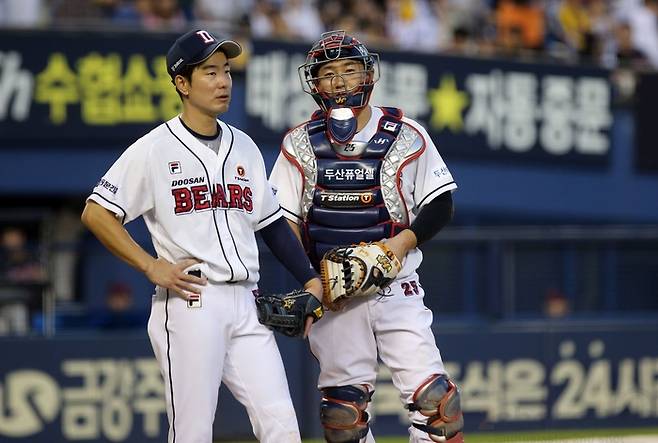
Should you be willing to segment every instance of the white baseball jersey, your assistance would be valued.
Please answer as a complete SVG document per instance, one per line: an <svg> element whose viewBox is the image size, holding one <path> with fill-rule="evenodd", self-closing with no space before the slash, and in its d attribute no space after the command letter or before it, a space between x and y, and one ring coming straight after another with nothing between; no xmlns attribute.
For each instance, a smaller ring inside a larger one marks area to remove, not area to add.
<svg viewBox="0 0 658 443"><path fill-rule="evenodd" d="M173 263L186 258L197 258L203 262L201 269L211 282L258 281L259 273L258 250L254 232L270 224L281 216L279 205L268 183L263 158L257 146L245 133L220 121L222 136L220 151L216 154L192 135L176 117L156 128L130 146L100 180L89 198L121 217L124 224L142 215L150 232L157 255Z"/></svg>
<svg viewBox="0 0 658 443"><path fill-rule="evenodd" d="M222 381L246 408L258 441L274 443L300 443L301 439L282 361L272 332L258 322L253 293L259 277L258 250L254 232L270 224L281 216L281 211L267 180L263 158L257 147L245 133L220 121L221 142L217 153L197 139L176 117L156 128L128 148L102 178L89 198L121 217L123 224L143 215L158 256L174 263L190 257L200 260L199 268L210 281L199 296L188 302L165 288L157 287L152 302L148 333L165 382L165 396L169 421L169 443L212 443L212 428L220 385Z"/></svg>
<svg viewBox="0 0 658 443"><path fill-rule="evenodd" d="M401 183L402 197L408 210L408 219L411 224L420 209L427 203L442 193L450 191L457 188L456 183L434 144L424 128L412 119L403 117L403 121L417 130L425 140L425 150L418 158L404 165L401 176ZM284 216L296 223L302 218L301 194L302 194L303 179L298 169L282 155L279 155L270 176L270 182L277 191L277 197L281 206L284 210ZM383 114L382 110L377 107L371 107L372 115L366 126L354 136L352 142L368 142L376 132L378 123ZM403 261L403 268L397 278L403 279L410 275L420 266L422 259L421 250L415 249L408 253L407 257ZM288 134L283 141L283 149L292 142Z"/></svg>

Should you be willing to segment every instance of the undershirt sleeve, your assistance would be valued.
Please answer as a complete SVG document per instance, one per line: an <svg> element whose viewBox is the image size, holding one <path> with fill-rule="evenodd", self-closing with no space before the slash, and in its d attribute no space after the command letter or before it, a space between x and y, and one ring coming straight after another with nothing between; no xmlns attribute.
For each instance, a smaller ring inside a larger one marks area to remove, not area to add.
<svg viewBox="0 0 658 443"><path fill-rule="evenodd" d="M451 221L453 214L453 202L450 191L441 194L433 199L428 203L424 205L409 228L416 235L417 241L417 246L434 237L437 233Z"/></svg>
<svg viewBox="0 0 658 443"><path fill-rule="evenodd" d="M317 273L312 266L301 244L289 225L285 218L281 217L259 231L265 243L274 255L295 278L302 286L313 278L318 277Z"/></svg>

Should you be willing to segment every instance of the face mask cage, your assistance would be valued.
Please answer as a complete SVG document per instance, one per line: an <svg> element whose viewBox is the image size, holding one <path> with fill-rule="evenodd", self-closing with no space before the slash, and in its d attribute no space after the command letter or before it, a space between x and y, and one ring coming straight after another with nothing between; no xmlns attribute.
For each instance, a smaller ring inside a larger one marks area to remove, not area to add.
<svg viewBox="0 0 658 443"><path fill-rule="evenodd" d="M322 34L321 40L313 46L307 55L306 62L298 68L298 72L303 90L314 98L320 107L325 111L333 107L346 107L359 108L364 106L368 103L374 84L380 79L379 55L375 53L370 53L365 46L355 39L346 35L344 31L332 31ZM363 69L337 76L333 76L331 83L333 91L329 92L320 92L318 86L323 78L318 76L319 68L326 63L338 60L355 60ZM345 85L356 76L361 76L361 81L348 90L337 85Z"/></svg>

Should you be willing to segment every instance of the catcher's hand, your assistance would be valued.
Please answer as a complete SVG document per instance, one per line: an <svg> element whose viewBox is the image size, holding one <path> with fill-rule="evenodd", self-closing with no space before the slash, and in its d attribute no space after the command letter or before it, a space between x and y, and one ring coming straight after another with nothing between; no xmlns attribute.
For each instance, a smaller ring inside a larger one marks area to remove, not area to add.
<svg viewBox="0 0 658 443"><path fill-rule="evenodd" d="M311 317L314 323L323 316L324 312L321 302L309 292L301 291L294 291L287 294L261 295L256 297L256 303L259 322L275 331L279 332L290 337L297 337L303 335L307 318Z"/></svg>
<svg viewBox="0 0 658 443"><path fill-rule="evenodd" d="M350 297L361 297L373 295L388 286L401 270L401 263L392 251L383 242L373 242L335 248L326 253L320 263L320 270L323 287L323 303L330 309L335 310L340 308Z"/></svg>

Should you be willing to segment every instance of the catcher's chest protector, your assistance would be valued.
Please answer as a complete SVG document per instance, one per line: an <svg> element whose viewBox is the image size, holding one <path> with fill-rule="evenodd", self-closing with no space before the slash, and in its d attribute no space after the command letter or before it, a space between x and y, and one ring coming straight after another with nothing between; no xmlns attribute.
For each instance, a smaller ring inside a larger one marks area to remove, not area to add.
<svg viewBox="0 0 658 443"><path fill-rule="evenodd" d="M408 226L407 209L399 189L399 171L405 163L419 156L424 151L424 142L419 133L402 121L402 112L395 108L381 108L384 114L380 120L376 132L359 155L347 157L338 154L327 137L325 114L317 112L310 121L292 131L291 136L294 151L304 173L304 185L302 201L304 220L304 242L313 262L317 264L326 251L340 245L381 240L393 236Z"/></svg>

